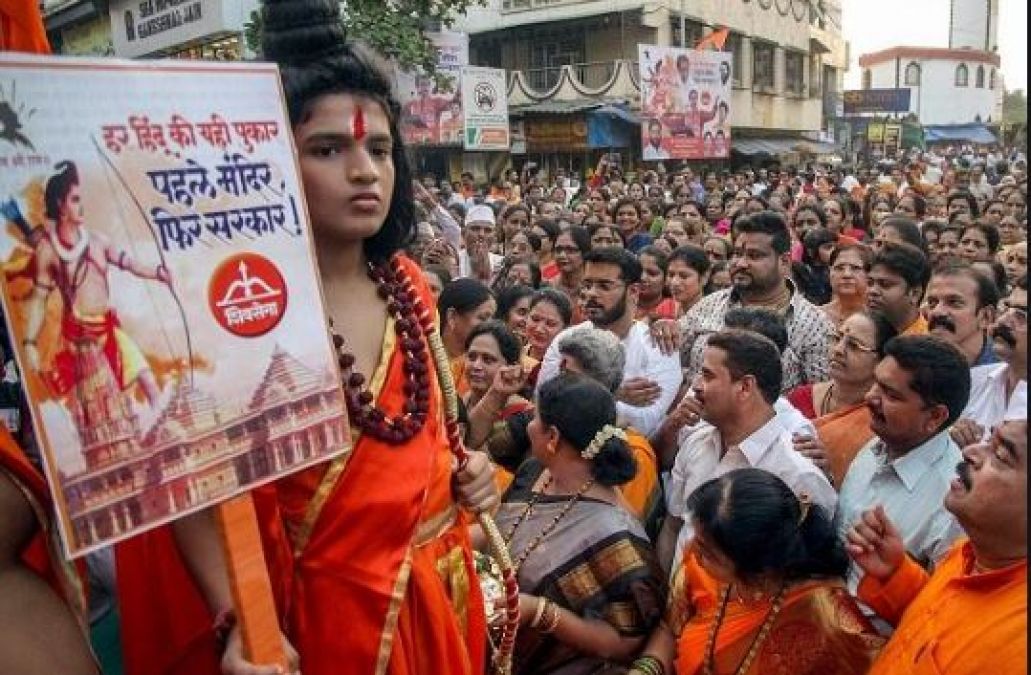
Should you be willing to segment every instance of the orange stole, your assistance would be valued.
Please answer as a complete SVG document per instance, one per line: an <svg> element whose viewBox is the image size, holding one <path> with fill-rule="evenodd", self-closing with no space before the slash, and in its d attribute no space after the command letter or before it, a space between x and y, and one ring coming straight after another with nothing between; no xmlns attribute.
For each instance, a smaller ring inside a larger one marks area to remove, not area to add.
<svg viewBox="0 0 1031 675"><path fill-rule="evenodd" d="M356 439L353 450L342 458L277 481L277 515L259 505L266 534L285 533L270 561L274 586L279 588L289 637L301 656L301 670L307 675L440 673L444 663L451 674L481 673L485 660L486 625L482 598L473 567L467 529L459 517L451 492L452 458L442 422L442 402L437 378L431 375L432 397L429 419L420 433L403 446L388 445L365 435ZM394 347L393 326L388 324L385 348L386 368L373 376L373 386L381 384L377 404L391 416L399 413L404 403L402 353ZM404 261L425 302L432 307L429 293L412 262ZM322 508L312 508L324 499Z"/></svg>
<svg viewBox="0 0 1031 675"><path fill-rule="evenodd" d="M833 477L835 486L841 486L850 465L858 453L874 436L870 426L870 413L865 402L827 414L812 421L827 451L831 474Z"/></svg>
<svg viewBox="0 0 1031 675"><path fill-rule="evenodd" d="M781 602L782 608L770 632L745 675L862 675L867 672L884 642L848 595L843 583L823 580L802 583L788 591ZM678 630L676 672L680 675L695 675L702 672L712 623L719 606L722 588L701 566L690 551L674 581L668 610L674 631ZM741 664L770 609L769 602L743 605L732 597L718 633L715 651L715 669L717 673L731 672Z"/></svg>
<svg viewBox="0 0 1031 675"><path fill-rule="evenodd" d="M631 511L639 519L643 519L648 513L650 506L656 495L656 489L658 482L657 462L655 453L647 438L630 427L627 431L627 442L637 464L637 473L632 480L620 487L620 491Z"/></svg>

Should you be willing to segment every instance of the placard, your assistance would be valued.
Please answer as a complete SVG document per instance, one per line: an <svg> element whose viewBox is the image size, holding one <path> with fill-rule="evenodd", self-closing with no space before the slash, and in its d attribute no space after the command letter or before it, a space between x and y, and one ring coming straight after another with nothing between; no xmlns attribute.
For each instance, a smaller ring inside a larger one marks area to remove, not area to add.
<svg viewBox="0 0 1031 675"><path fill-rule="evenodd" d="M67 554L74 557L238 495L254 487L335 456L349 447L345 404L323 308L310 230L275 65L63 59L4 55L0 57L1 108L9 113L0 144L0 244L4 311L26 389Z"/></svg>
<svg viewBox="0 0 1031 675"><path fill-rule="evenodd" d="M464 117L464 149L472 151L501 150L509 151L510 143L506 73L501 69L465 66L461 70L462 106Z"/></svg>
<svg viewBox="0 0 1031 675"><path fill-rule="evenodd" d="M450 145L459 146L463 144L465 122L462 109L461 68L469 63L469 39L467 34L455 32L441 32L427 35L438 51L437 69L442 78L440 82L420 71L402 71L398 69L395 76L397 93L402 107L401 132L406 145Z"/></svg>
<svg viewBox="0 0 1031 675"><path fill-rule="evenodd" d="M642 109L641 117L642 155L644 161L679 159L729 158L731 142L731 117L732 53L705 51L649 45L638 45Z"/></svg>

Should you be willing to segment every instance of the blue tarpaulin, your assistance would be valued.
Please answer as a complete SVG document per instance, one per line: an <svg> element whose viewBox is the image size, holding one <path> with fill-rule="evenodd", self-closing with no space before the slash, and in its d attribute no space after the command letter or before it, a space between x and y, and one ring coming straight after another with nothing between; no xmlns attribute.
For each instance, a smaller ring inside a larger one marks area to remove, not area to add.
<svg viewBox="0 0 1031 675"><path fill-rule="evenodd" d="M954 142L965 142L984 145L999 143L996 137L984 124L973 123L971 124L947 125L924 125L924 139L927 144Z"/></svg>

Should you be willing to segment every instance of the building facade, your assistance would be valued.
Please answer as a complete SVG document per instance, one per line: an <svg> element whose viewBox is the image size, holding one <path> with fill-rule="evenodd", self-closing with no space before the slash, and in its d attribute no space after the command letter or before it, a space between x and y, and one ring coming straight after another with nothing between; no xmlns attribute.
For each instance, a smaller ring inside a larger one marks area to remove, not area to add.
<svg viewBox="0 0 1031 675"><path fill-rule="evenodd" d="M1005 88L1002 76L998 44L999 0L951 0L949 43L948 48L901 46L859 56L863 88L909 88L911 92L910 111L925 125L966 124L976 122L989 123L1001 121Z"/></svg>
<svg viewBox="0 0 1031 675"><path fill-rule="evenodd" d="M515 122L516 154L523 139L528 152L550 146L572 158L623 146L633 155L640 146L633 116L640 110L640 87L637 62L638 44L692 47L715 28L726 27L731 31L724 49L733 53L731 119L736 138L755 136L799 140L804 132L814 133L828 128L827 120L834 115L848 61L847 45L842 37L840 4L835 0L817 3L800 0L663 0L649 3L632 0L492 0L487 8L471 10L458 27L470 34L470 62L509 70L509 105ZM620 133L594 133L603 118L618 130L620 119L629 127Z"/></svg>
<svg viewBox="0 0 1031 675"><path fill-rule="evenodd" d="M966 48L959 49L913 47L897 47L859 57L863 88L909 88L911 92L909 112L914 113L922 124L931 125L964 124L974 122L992 123L1001 120L1001 109L1004 87L999 69L1001 64L998 54Z"/></svg>

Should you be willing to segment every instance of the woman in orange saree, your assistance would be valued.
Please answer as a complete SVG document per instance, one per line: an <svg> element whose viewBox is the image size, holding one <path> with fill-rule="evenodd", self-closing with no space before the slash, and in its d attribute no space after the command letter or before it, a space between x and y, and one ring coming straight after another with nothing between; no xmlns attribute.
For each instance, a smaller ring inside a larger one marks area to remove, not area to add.
<svg viewBox="0 0 1031 675"><path fill-rule="evenodd" d="M675 574L665 619L629 672L638 675L675 672L679 675L861 675L867 671L884 642L847 593L843 580L848 561L827 514L818 506L799 501L780 479L764 470L738 469L702 485L688 500L698 533L682 566Z"/></svg>
<svg viewBox="0 0 1031 675"><path fill-rule="evenodd" d="M280 63L327 309L334 325L352 431L352 448L332 461L284 478L255 494L266 557L291 666L309 675L415 675L446 672L461 675L481 674L485 665L486 619L461 505L477 513L497 502L488 459L478 452L457 472L442 415L443 400L424 326L432 311L432 297L415 264L400 254L413 229L412 180L398 126L401 113L388 78L344 40L336 0L265 0L263 11L263 56ZM227 577L211 518L205 513L176 522L177 543L214 616L232 616ZM242 652L239 630L230 619L220 668L228 675L276 672L276 667L248 664Z"/></svg>

